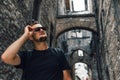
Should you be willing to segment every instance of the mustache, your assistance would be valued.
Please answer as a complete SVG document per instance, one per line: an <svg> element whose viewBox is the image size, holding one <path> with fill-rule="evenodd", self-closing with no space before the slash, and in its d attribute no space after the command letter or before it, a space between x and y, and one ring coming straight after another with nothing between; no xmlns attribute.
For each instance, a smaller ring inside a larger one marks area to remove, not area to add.
<svg viewBox="0 0 120 80"><path fill-rule="evenodd" d="M47 41L47 37L42 37L38 40L41 42Z"/></svg>

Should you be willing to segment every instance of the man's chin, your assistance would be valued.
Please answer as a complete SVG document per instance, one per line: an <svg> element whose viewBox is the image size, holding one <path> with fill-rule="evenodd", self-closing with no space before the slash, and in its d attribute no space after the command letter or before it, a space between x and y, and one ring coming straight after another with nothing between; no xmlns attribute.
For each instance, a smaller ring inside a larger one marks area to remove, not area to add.
<svg viewBox="0 0 120 80"><path fill-rule="evenodd" d="M39 40L39 42L43 42L47 41L47 37L41 37Z"/></svg>

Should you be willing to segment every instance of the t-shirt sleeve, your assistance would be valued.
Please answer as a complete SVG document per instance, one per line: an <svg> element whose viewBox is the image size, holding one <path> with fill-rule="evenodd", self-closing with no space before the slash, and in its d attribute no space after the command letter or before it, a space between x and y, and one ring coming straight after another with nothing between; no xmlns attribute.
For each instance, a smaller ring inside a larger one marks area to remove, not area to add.
<svg viewBox="0 0 120 80"><path fill-rule="evenodd" d="M21 51L17 54L20 56L21 62L20 64L15 66L17 68L23 68L25 65L26 60L24 59L26 59L26 55L25 51Z"/></svg>
<svg viewBox="0 0 120 80"><path fill-rule="evenodd" d="M61 65L62 70L70 70L70 66L67 60L63 51L64 50L60 50L60 56L59 54L60 58L59 56Z"/></svg>

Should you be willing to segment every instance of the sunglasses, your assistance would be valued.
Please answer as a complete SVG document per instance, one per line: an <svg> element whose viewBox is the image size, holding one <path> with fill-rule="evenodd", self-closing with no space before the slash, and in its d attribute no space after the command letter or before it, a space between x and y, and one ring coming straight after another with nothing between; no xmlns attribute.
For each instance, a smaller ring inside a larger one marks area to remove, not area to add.
<svg viewBox="0 0 120 80"><path fill-rule="evenodd" d="M46 27L36 27L35 29L34 27L34 32L37 32L41 30L41 29L46 31Z"/></svg>

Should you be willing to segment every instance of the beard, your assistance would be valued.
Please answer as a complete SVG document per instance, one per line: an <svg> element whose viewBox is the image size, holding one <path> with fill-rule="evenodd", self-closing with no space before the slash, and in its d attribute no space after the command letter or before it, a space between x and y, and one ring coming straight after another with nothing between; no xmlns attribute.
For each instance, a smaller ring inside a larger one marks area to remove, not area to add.
<svg viewBox="0 0 120 80"><path fill-rule="evenodd" d="M38 39L35 38L35 36L33 36L34 41L39 42L43 42L47 41L47 36L41 37Z"/></svg>
<svg viewBox="0 0 120 80"><path fill-rule="evenodd" d="M47 41L47 37L46 36L44 37L40 37L38 41L40 42L44 42Z"/></svg>

